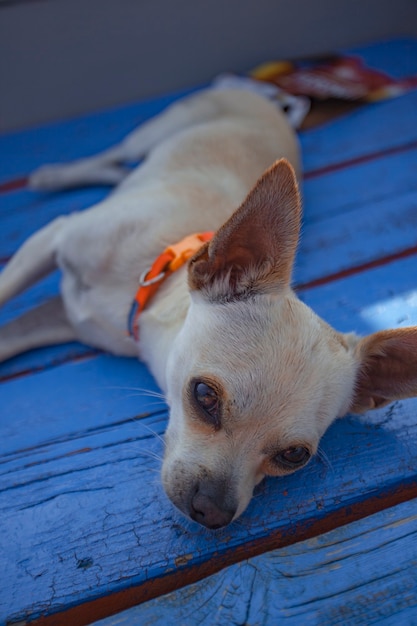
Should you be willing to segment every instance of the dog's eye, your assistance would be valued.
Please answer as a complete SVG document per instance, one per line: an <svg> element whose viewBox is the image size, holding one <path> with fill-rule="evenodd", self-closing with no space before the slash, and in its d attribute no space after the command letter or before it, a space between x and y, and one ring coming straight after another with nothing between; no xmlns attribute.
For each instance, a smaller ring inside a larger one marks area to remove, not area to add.
<svg viewBox="0 0 417 626"><path fill-rule="evenodd" d="M306 448L302 446L293 446L282 451L274 457L274 462L286 468L291 469L295 469L307 463L311 455L310 451Z"/></svg>
<svg viewBox="0 0 417 626"><path fill-rule="evenodd" d="M220 428L220 402L216 391L212 387L205 383L200 381L195 383L194 388L194 396L198 404L203 410L205 414L209 419L210 423L217 428Z"/></svg>

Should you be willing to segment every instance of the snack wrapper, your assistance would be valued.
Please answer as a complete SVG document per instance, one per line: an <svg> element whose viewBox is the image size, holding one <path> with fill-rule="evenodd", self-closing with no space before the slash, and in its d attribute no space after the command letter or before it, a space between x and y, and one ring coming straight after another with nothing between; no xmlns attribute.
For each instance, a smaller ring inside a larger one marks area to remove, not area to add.
<svg viewBox="0 0 417 626"><path fill-rule="evenodd" d="M383 72L367 66L361 58L356 56L334 54L314 59L294 61L281 60L268 62L258 66L246 76L231 74L222 74L213 81L213 89L243 89L253 91L274 102L285 112L291 125L296 129L312 127L352 110L364 103L383 100L399 96L417 87L417 75L401 79L396 79Z"/></svg>
<svg viewBox="0 0 417 626"><path fill-rule="evenodd" d="M366 66L360 57L337 55L332 55L315 60L294 62L280 61L266 63L255 68L249 75L253 78L273 84L295 96L305 96L313 100L339 99L340 100L369 102L398 96L417 86L417 75L403 79L395 79L382 72Z"/></svg>

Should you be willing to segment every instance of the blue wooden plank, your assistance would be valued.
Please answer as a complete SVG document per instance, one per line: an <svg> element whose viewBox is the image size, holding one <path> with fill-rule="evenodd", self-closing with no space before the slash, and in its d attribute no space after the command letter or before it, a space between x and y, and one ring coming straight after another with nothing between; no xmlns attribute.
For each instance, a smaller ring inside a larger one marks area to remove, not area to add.
<svg viewBox="0 0 417 626"><path fill-rule="evenodd" d="M367 263L409 250L417 251L417 191L407 194L403 194L395 199L391 198L364 205L358 203L358 207L335 217L329 217L318 222L308 223L302 228L302 236L294 272L294 284L304 284L321 278L325 278L342 271L361 266Z"/></svg>
<svg viewBox="0 0 417 626"><path fill-rule="evenodd" d="M411 626L417 623L417 499L402 504L312 539L258 556L229 567L209 578L105 619L94 622L94 626L143 626L173 624L208 626L231 624L278 624L288 626L310 625L331 626L353 626L374 624Z"/></svg>
<svg viewBox="0 0 417 626"><path fill-rule="evenodd" d="M409 258L387 264L364 273L345 278L316 288L300 292L298 296L330 324L343 332L355 331L359 334L365 334L392 327L404 327L417 325L417 290L416 286L417 266L417 255Z"/></svg>
<svg viewBox="0 0 417 626"><path fill-rule="evenodd" d="M1 407L0 425L3 437L0 442L0 454L7 454L16 450L38 445L81 429L93 428L98 424L103 425L112 424L115 420L133 418L138 415L153 412L165 405L160 400L147 395L158 391L152 377L144 365L135 359L113 357L103 354L98 356L70 363L30 376L9 381L0 385Z"/></svg>
<svg viewBox="0 0 417 626"><path fill-rule="evenodd" d="M164 405L163 401L150 400L142 395L142 414L117 421L110 421L103 419L101 423L75 423L62 434L60 430L45 434L44 430L39 435L39 440L28 446L18 447L11 451L2 452L2 470L0 488L2 495L2 512L18 509L22 511L39 505L39 500L46 493L42 482L49 481L47 502L69 494L68 488L78 491L90 488L91 472L111 463L120 464L127 462L143 466L149 477L147 483L151 485L158 481L157 471L160 457L160 443L157 438L162 435L166 426L166 410L160 410ZM79 479L74 483L74 470L78 473ZM12 495L14 500L8 499L7 494ZM137 392L135 396L140 398L141 394Z"/></svg>
<svg viewBox="0 0 417 626"><path fill-rule="evenodd" d="M132 433L132 417L143 410L144 398L125 396L131 392L126 387L145 386L139 364L131 360L103 357L50 370L26 379L19 379L0 385L4 458L0 499L0 567L9 574L0 591L1 621L21 620L60 611L95 601L96 618L103 615L102 599L113 593L114 606L121 608L152 595L152 589L168 590L174 576L177 586L206 569L234 563L263 550L279 547L304 538L313 531L339 525L373 506L382 508L393 496L404 497L417 490L417 400L398 402L363 419L348 418L333 424L321 443L324 456L316 458L305 470L287 478L265 480L242 519L223 530L213 534L183 518L166 499L156 473L163 445L157 437L149 439L149 431ZM417 324L417 293L415 285L415 259L409 259L302 294L311 303L315 299L317 311L340 327L346 325L367 331L386 326ZM163 429L165 418L157 406L159 428ZM66 623L75 623L70 613Z"/></svg>
<svg viewBox="0 0 417 626"><path fill-rule="evenodd" d="M303 220L304 224L316 223L324 218L341 214L348 215L350 211L358 209L365 211L371 206L381 202L391 200L393 205L397 205L403 194L417 193L417 146L401 153L386 155L374 160L354 165L340 170L328 172L316 178L309 179L303 183L303 197L304 211ZM374 119L369 111L368 124L374 124ZM356 139L361 136L357 132ZM401 212L400 206L397 212Z"/></svg>
<svg viewBox="0 0 417 626"><path fill-rule="evenodd" d="M417 93L415 90L398 98L366 105L350 113L325 124L301 133L300 138L303 157L304 171L308 173L324 168L330 168L347 161L377 154L392 149L415 143L417 139L417 126L414 121L417 102ZM371 114L373 123L368 123Z"/></svg>
<svg viewBox="0 0 417 626"><path fill-rule="evenodd" d="M69 362L75 362L85 358L91 358L101 353L100 351L83 344L76 342L72 342L63 344L42 348L32 350L0 364L0 383L22 376L30 375L36 372L51 368L56 367Z"/></svg>

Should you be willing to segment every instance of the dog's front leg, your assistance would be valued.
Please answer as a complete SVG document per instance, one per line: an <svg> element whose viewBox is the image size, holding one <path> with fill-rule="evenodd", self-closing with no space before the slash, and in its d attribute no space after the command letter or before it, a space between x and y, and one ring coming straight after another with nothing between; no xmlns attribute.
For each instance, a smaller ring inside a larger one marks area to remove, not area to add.
<svg viewBox="0 0 417 626"><path fill-rule="evenodd" d="M29 177L28 185L32 190L55 191L77 187L101 184L114 186L120 183L126 176L130 170L122 165L124 158L124 153L121 145L92 157L78 160L68 164L54 164L42 166L33 172Z"/></svg>
<svg viewBox="0 0 417 626"><path fill-rule="evenodd" d="M116 185L120 183L131 170L126 164L139 161L151 150L161 142L171 137L181 130L213 118L218 112L218 107L215 101L209 96L210 92L206 90L174 103L160 114L146 122L126 136L123 141L110 149L91 157L78 160L68 164L57 164L43 166L33 172L29 178L29 185L32 189L52 191L80 186L99 184Z"/></svg>

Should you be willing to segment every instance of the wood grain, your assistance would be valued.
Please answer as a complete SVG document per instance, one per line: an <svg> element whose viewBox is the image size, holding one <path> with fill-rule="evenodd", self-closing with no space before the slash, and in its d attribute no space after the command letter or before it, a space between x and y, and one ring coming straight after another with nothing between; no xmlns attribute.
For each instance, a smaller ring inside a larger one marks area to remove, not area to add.
<svg viewBox="0 0 417 626"><path fill-rule="evenodd" d="M282 624L286 626L297 626L301 623L328 626L368 624L394 624L411 625L417 622L417 598L415 594L417 583L417 499L408 502L314 538L246 560L225 569L209 578L109 618L94 622L94 626L147 626L161 624L198 624L205 626L232 624Z"/></svg>

